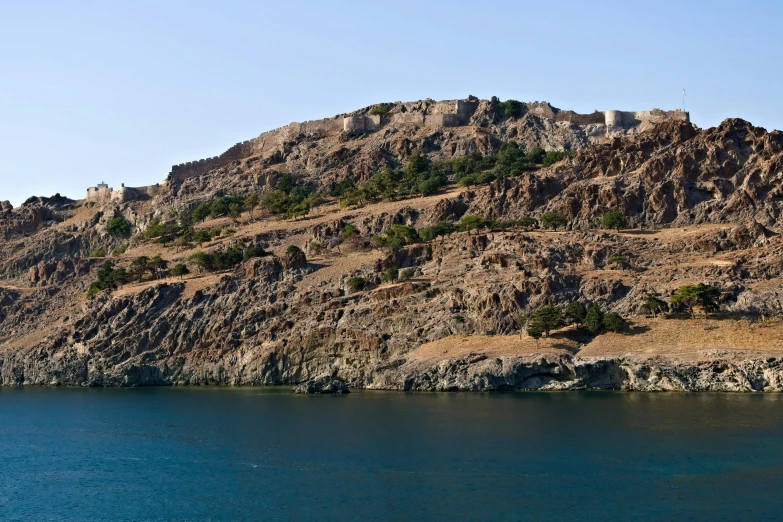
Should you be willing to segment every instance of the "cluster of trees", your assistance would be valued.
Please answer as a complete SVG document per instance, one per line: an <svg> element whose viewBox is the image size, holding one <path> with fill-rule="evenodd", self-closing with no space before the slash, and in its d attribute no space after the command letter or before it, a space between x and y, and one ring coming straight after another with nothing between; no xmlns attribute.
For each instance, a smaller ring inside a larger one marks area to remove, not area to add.
<svg viewBox="0 0 783 522"><path fill-rule="evenodd" d="M471 186L489 183L499 178L519 176L525 172L536 170L542 166L549 166L570 155L571 152L545 151L537 146L526 153L514 140L501 144L499 152L495 155L483 155L478 150L468 155L442 162L438 164L444 169L454 173L456 181L462 186Z"/></svg>
<svg viewBox="0 0 783 522"><path fill-rule="evenodd" d="M412 153L405 168L398 170L394 170L387 167L357 187L352 181L348 180L337 183L332 187L331 194L336 197L340 198L343 206L356 205L386 199L391 199L419 195L425 196L434 194L448 182L446 174L441 168L433 164L420 150L416 149Z"/></svg>
<svg viewBox="0 0 783 522"><path fill-rule="evenodd" d="M564 313L560 308L551 305L545 306L533 312L527 321L526 328L527 334L536 340L537 348L539 338L543 335L550 336L551 331L564 327L568 321L580 328L585 328L592 334L596 334L603 330L617 332L625 328L626 322L624 318L615 312L604 313L595 303L589 306L580 301L572 301L566 308Z"/></svg>
<svg viewBox="0 0 783 522"><path fill-rule="evenodd" d="M247 207L246 199L236 196L223 196L213 200L199 202L190 212L190 221L195 222L202 222L209 218L214 218L226 216L236 220ZM259 203L255 201L256 206Z"/></svg>
<svg viewBox="0 0 783 522"><path fill-rule="evenodd" d="M310 185L299 183L289 174L284 174L277 180L274 191L267 193L261 201L261 206L274 214L283 215L287 217L296 217L308 214L310 210L321 203L322 198Z"/></svg>
<svg viewBox="0 0 783 522"><path fill-rule="evenodd" d="M271 255L260 246L248 245L241 241L238 242L222 250L218 250L213 252L206 252L200 251L196 252L189 257L189 261L197 267L201 272L208 272L228 270L243 262L256 257L262 257Z"/></svg>
<svg viewBox="0 0 783 522"><path fill-rule="evenodd" d="M168 268L168 262L162 258L159 254L151 258L144 256L137 257L130 264L127 270L121 267L117 267L113 262L109 261L103 263L97 274L97 279L90 286L87 293L87 297L90 298L101 291L116 289L127 282L135 280L141 282L145 274L149 272L153 279L159 278L165 273Z"/></svg>
<svg viewBox="0 0 783 522"><path fill-rule="evenodd" d="M129 238L131 234L131 223L123 217L119 216L110 220L107 225L107 232L111 235L118 238Z"/></svg>

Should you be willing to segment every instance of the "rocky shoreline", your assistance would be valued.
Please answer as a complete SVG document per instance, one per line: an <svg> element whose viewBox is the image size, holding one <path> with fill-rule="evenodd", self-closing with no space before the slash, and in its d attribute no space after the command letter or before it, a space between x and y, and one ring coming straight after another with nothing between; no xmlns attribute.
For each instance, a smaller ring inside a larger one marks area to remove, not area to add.
<svg viewBox="0 0 783 522"><path fill-rule="evenodd" d="M301 380L279 378L280 372L270 367L262 368L225 368L218 379L206 372L200 374L192 368L175 368L165 363L161 365L129 365L106 374L92 372L87 359L60 360L61 364L35 367L29 359L24 366L12 366L6 360L0 369L2 386L53 386L118 387L153 386L228 386L295 385L298 393L347 393L348 388L358 389L439 392L446 391L485 392L489 391L540 390L565 391L598 390L712 392L783 392L783 358L721 358L696 362L664 357L581 358L569 355L552 355L497 357L472 354L463 358L424 363L399 360L352 376L336 374L328 379L301 374Z"/></svg>

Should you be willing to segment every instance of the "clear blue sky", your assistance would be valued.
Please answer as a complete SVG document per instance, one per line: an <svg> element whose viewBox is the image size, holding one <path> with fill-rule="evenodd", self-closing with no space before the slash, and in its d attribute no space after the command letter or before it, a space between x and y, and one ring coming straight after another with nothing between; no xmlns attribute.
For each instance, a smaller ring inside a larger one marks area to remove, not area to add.
<svg viewBox="0 0 783 522"><path fill-rule="evenodd" d="M708 128L728 117L741 117L770 130L783 128L783 105L780 101L783 4L777 1L722 2L478 1L360 1L356 2L145 0L0 1L0 200L9 199L16 205L32 195L84 197L85 188L103 180L115 187L143 185L163 181L173 164L219 154L233 144L290 122L327 117L382 101L496 96L527 101L546 100L559 107L578 111L672 109L680 106L682 87L687 89L686 107L696 124Z"/></svg>

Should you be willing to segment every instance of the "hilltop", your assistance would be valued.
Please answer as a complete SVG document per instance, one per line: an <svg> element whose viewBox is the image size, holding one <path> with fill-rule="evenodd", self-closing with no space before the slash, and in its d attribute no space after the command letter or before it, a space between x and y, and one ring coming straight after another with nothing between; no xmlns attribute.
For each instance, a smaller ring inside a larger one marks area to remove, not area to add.
<svg viewBox="0 0 783 522"><path fill-rule="evenodd" d="M18 208L0 207L0 381L7 384L135 385L140 384L281 384L332 374L353 386L400 389L614 388L649 389L782 389L779 355L783 301L783 136L735 118L707 130L697 129L681 111L573 113L546 104L470 99L380 104L329 119L290 125L236 145L220 156L175 166L165 180L155 187L94 187L83 201L33 197ZM550 304L563 310L574 300L623 316L628 323L620 333L592 333L573 324L536 343L523 332L532 314ZM671 299L680 286L699 284L716 289L716 310L689 310ZM646 296L657 296L668 319L652 318ZM606 230L604 216L612 211L623 218L617 229ZM173 274L175 265L187 266L189 273Z"/></svg>

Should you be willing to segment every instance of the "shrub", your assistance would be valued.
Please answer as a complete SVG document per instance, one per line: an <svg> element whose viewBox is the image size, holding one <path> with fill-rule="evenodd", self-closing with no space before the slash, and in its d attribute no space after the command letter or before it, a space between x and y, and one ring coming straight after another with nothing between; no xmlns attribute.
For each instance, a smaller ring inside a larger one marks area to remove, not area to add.
<svg viewBox="0 0 783 522"><path fill-rule="evenodd" d="M628 259L626 256L622 255L612 255L608 258L608 262L614 264L614 263L618 263L626 261Z"/></svg>
<svg viewBox="0 0 783 522"><path fill-rule="evenodd" d="M573 152L566 151L562 152L556 151L547 151L544 157L542 164L545 168L546 167L550 166L568 157L573 157Z"/></svg>
<svg viewBox="0 0 783 522"><path fill-rule="evenodd" d="M289 245L286 249L284 254L288 257L293 257L302 251L301 250L300 248L294 245Z"/></svg>
<svg viewBox="0 0 783 522"><path fill-rule="evenodd" d="M252 258L269 256L271 254L259 246L252 245L244 249L243 255L243 262L247 261Z"/></svg>
<svg viewBox="0 0 783 522"><path fill-rule="evenodd" d="M129 221L122 217L115 217L108 222L107 227L107 232L111 235L115 237L126 238L130 237L131 233L131 225Z"/></svg>
<svg viewBox="0 0 783 522"><path fill-rule="evenodd" d="M464 216L457 224L457 228L461 231L467 231L480 228L489 226L490 222L486 219L479 216Z"/></svg>
<svg viewBox="0 0 783 522"><path fill-rule="evenodd" d="M604 327L609 331L613 332L617 332L621 330L625 327L626 322L620 315L615 312L610 312L605 315L604 321Z"/></svg>
<svg viewBox="0 0 783 522"><path fill-rule="evenodd" d="M465 318L461 315L453 315L452 318L458 323L463 323L465 322Z"/></svg>
<svg viewBox="0 0 783 522"><path fill-rule="evenodd" d="M565 227L568 223L567 217L561 213L554 211L547 211L542 214L541 218L541 222L544 228L556 230L561 227Z"/></svg>
<svg viewBox="0 0 783 522"><path fill-rule="evenodd" d="M112 256L119 256L123 254L127 251L128 247L128 245L127 244L123 244L112 251Z"/></svg>
<svg viewBox="0 0 783 522"><path fill-rule="evenodd" d="M621 228L625 228L627 225L627 219L620 211L616 210L609 210L605 212L602 218L602 225L606 228L615 229L619 232Z"/></svg>
<svg viewBox="0 0 783 522"><path fill-rule="evenodd" d="M423 228L419 231L419 235L423 241L430 241L434 238L452 233L456 230L456 228L453 222L439 222L432 226Z"/></svg>
<svg viewBox="0 0 783 522"><path fill-rule="evenodd" d="M344 240L354 236L358 236L360 233L358 228L354 225L348 224L343 229L340 234L340 238Z"/></svg>
<svg viewBox="0 0 783 522"><path fill-rule="evenodd" d="M105 250L98 248L100 249L96 249L91 252L90 257L95 258L102 258L106 256L106 254Z"/></svg>
<svg viewBox="0 0 783 522"><path fill-rule="evenodd" d="M355 292L360 291L364 289L366 283L364 278L360 277L353 277L348 280L347 285L351 292Z"/></svg>
<svg viewBox="0 0 783 522"><path fill-rule="evenodd" d="M400 273L400 278L404 280L406 280L411 279L414 275L414 270L411 268L405 268L407 269L403 269Z"/></svg>
<svg viewBox="0 0 783 522"><path fill-rule="evenodd" d="M382 282L392 282L397 280L399 275L397 267L387 267L383 272L381 278Z"/></svg>
<svg viewBox="0 0 783 522"><path fill-rule="evenodd" d="M341 198L351 193L356 190L355 184L351 179L346 179L333 184L330 191L330 196Z"/></svg>
<svg viewBox="0 0 783 522"><path fill-rule="evenodd" d="M389 113L391 107L386 104L379 104L372 107L369 112L370 115L379 115L383 116Z"/></svg>
<svg viewBox="0 0 783 522"><path fill-rule="evenodd" d="M384 230L383 234L379 236L373 236L372 240L379 246L385 247L396 250L408 244L414 243L420 240L418 233L412 226L396 224Z"/></svg>

